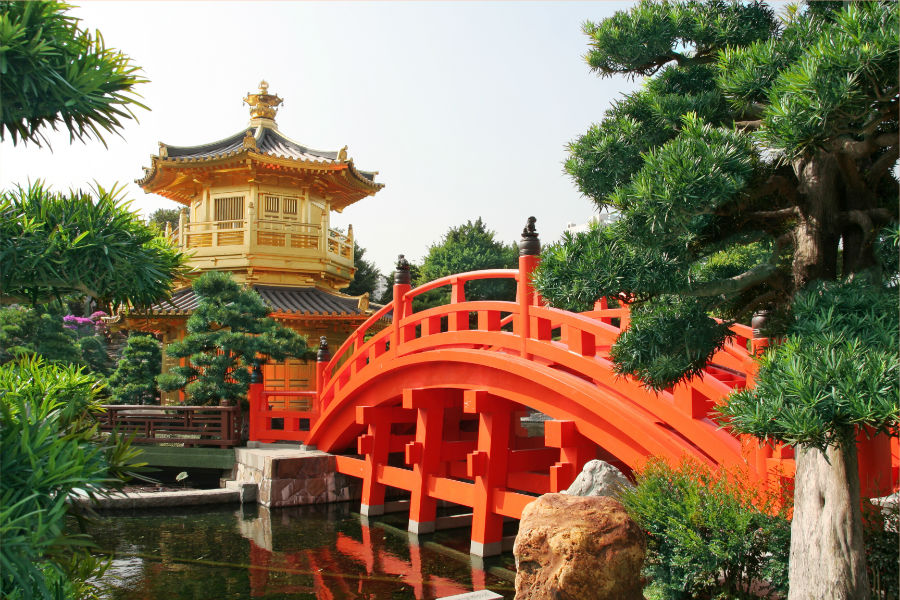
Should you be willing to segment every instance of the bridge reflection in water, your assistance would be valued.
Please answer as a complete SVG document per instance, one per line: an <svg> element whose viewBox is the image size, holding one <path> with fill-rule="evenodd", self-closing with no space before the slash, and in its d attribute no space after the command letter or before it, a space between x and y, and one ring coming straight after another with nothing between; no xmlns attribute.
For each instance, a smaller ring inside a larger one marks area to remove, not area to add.
<svg viewBox="0 0 900 600"><path fill-rule="evenodd" d="M327 506L268 509L264 507L175 509L118 514L102 519L97 535L103 550L114 554L113 565L101 582L105 598L119 600L157 597L202 599L299 598L322 600L422 598L433 599L488 588L512 599L514 573L500 566L510 566L511 556L498 557L486 563L467 554L468 538L467 530L446 531L421 538L383 522L375 522L351 512L349 503Z"/></svg>

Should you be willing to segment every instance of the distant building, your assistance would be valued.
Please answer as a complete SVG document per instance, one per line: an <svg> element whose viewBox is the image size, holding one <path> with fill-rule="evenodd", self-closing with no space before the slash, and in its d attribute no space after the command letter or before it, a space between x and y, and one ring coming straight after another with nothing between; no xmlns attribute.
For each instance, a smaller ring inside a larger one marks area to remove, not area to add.
<svg viewBox="0 0 900 600"><path fill-rule="evenodd" d="M330 228L330 214L382 190L384 184L375 182L376 172L358 170L345 147L335 151L316 151L286 137L276 126L275 117L281 98L268 92L268 84L263 80L257 93L248 94L244 100L251 108L249 126L221 140L197 146L179 147L162 143L138 183L147 193L154 193L183 204L177 229L166 228L172 239L191 256L189 263L199 273L214 270L230 272L236 280L256 290L272 310L273 317L308 337L311 347L324 335L334 350L371 314L368 293L355 298L338 292L352 281L355 272L352 225L346 233ZM146 312L123 312L118 327L159 333L164 343L184 338L186 321L198 303L189 281L183 281L170 301L153 306ZM264 367L267 389L311 390L315 388L315 365L305 361L293 360ZM174 359L166 357L163 368L168 371ZM165 400L177 400L173 392Z"/></svg>
<svg viewBox="0 0 900 600"><path fill-rule="evenodd" d="M591 218L588 222L581 224L577 224L573 222L568 223L565 230L567 232L573 234L586 232L593 225L608 226L620 218L620 214L616 211L602 211Z"/></svg>

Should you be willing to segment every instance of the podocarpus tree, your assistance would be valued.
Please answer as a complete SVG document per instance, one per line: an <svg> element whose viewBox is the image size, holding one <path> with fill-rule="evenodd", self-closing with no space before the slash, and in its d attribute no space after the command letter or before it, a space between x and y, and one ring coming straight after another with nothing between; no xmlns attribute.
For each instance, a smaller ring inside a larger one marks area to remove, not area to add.
<svg viewBox="0 0 900 600"><path fill-rule="evenodd" d="M128 338L117 367L109 379L109 388L113 403L120 404L135 404L139 405L158 404L158 392L156 384L156 377L160 374L161 366L161 356L160 343L150 335L132 334Z"/></svg>
<svg viewBox="0 0 900 600"><path fill-rule="evenodd" d="M283 360L288 357L304 358L308 352L305 339L293 330L281 325L269 316L269 309L255 291L242 287L229 274L218 272L207 272L193 281L193 289L199 304L187 322L187 335L183 340L169 344L165 350L170 357L188 359L187 365L172 367L171 372L158 376L159 389L170 391L184 389L193 405L216 405L224 400L234 403L246 400L253 362L259 359Z"/></svg>
<svg viewBox="0 0 900 600"><path fill-rule="evenodd" d="M451 227L439 242L430 246L421 266L413 280L413 285L418 286L442 277L463 272L479 270L513 268L517 266L518 251L514 244L506 245L495 239L495 235L479 217L474 222L470 220L456 227ZM467 286L465 291L467 300L512 300L515 295L515 285L513 281L486 281L474 281ZM416 306L417 310L449 301L449 290L445 289L427 293L420 297L422 306Z"/></svg>
<svg viewBox="0 0 900 600"><path fill-rule="evenodd" d="M8 135L14 144L18 141L46 144L45 132L48 127L56 129L59 124L69 131L72 140L94 137L103 142L103 132L116 132L125 120L134 118L131 107L147 108L138 101L135 85L146 81L127 55L106 46L99 32L92 33L79 27L79 20L67 13L70 6L62 2L43 0L24 2L3 0L0 4L0 76L5 82L0 88L0 140Z"/></svg>
<svg viewBox="0 0 900 600"><path fill-rule="evenodd" d="M859 480L855 469L855 428L866 426L869 433L897 428L896 374L861 390L843 381L847 360L858 362L860 372L883 374L884 355L842 348L840 361L823 350L792 346L790 340L807 340L806 345L821 339L806 336L817 327L843 332L831 345L858 344L897 327L883 321L862 327L864 320L836 315L861 309L838 299L848 293L874 299L896 278L896 260L879 261L880 249L896 256L898 183L892 172L898 157L898 4L815 2L803 8L790 8L781 22L761 3L644 2L597 24L584 25L592 45L586 60L598 74L647 77L642 88L616 102L601 122L571 144L566 168L583 192L601 206L619 211L621 219L612 226L569 237L546 250L534 281L541 294L555 305L582 311L600 297L620 297L632 303L632 325L611 350L617 369L661 390L698 373L727 337L731 320L748 321L754 311L769 310L769 335L787 335L788 342L774 350L752 401L737 399L725 412L736 430L798 444L790 598L863 598L867 592L859 518ZM816 391L803 408L785 412L781 426L763 425L754 415L770 415ZM815 412L804 422L788 422L785 415ZM815 368L816 360L827 362L828 378ZM841 282L855 280L853 291L845 292Z"/></svg>

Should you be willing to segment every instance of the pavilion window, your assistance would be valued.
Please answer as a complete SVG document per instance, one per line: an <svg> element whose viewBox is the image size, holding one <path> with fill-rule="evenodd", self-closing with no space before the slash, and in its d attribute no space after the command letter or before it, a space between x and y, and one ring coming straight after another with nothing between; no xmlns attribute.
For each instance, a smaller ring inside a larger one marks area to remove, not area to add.
<svg viewBox="0 0 900 600"><path fill-rule="evenodd" d="M219 229L229 229L242 227L244 202L244 196L234 196L230 197L214 198L214 217Z"/></svg>
<svg viewBox="0 0 900 600"><path fill-rule="evenodd" d="M263 208L264 206L264 212L268 215L276 215L279 211L279 203L280 197L273 195L266 195L263 197L264 201Z"/></svg>
<svg viewBox="0 0 900 600"><path fill-rule="evenodd" d="M294 220L297 218L298 210L298 198L292 197L284 197L283 200L283 213L286 219L290 219Z"/></svg>

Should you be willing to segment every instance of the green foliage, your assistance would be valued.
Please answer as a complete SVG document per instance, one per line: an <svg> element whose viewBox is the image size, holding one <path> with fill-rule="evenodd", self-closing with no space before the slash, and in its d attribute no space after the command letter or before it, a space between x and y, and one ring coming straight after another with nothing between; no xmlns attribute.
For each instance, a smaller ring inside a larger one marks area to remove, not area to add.
<svg viewBox="0 0 900 600"><path fill-rule="evenodd" d="M70 365L46 365L38 357L0 366L0 486L0 589L4 598L14 599L80 597L87 595L93 586L86 580L103 569L100 561L91 555L92 539L85 533L73 535L64 531L66 516L74 511L70 501L75 494L86 493L91 497L102 496L121 486L126 469L135 467L137 452L121 439L99 436L95 417L100 411L99 386L93 377Z"/></svg>
<svg viewBox="0 0 900 600"><path fill-rule="evenodd" d="M354 262L356 270L354 277L347 288L342 292L352 296L358 296L368 292L371 299L374 299L376 289L383 276L374 264L364 258L366 250L359 246L354 240Z"/></svg>
<svg viewBox="0 0 900 600"><path fill-rule="evenodd" d="M711 316L748 322L755 310L772 309L788 315L795 293L817 279L845 279L880 268L884 280L897 281L896 251L890 250L896 228L898 183L891 171L898 154L898 3L818 3L791 9L780 24L771 9L759 2L673 0L662 2L644 1L601 22L583 25L591 44L586 61L602 77L620 74L646 78L643 87L612 104L600 122L570 144L566 169L583 193L600 208L613 208L622 216L615 224L564 238L545 249L534 279L537 290L555 306L575 311L588 310L598 298L624 296L641 309L632 336L620 339L613 353L620 370L641 377L653 388L666 388L690 376L723 341ZM686 342L684 330L701 333Z"/></svg>
<svg viewBox="0 0 900 600"><path fill-rule="evenodd" d="M131 107L147 108L136 99L140 97L134 90L136 85L148 81L138 75L139 69L124 54L106 46L99 32L91 33L80 28L77 19L66 14L69 5L54 1L36 0L25 2L3 0L0 4L0 80L0 140L10 136L14 144L19 140L39 145L48 143L43 133L48 126L54 129L61 124L69 131L71 140L83 140L94 137L103 142L102 132L115 132L122 128L124 120L135 118Z"/></svg>
<svg viewBox="0 0 900 600"><path fill-rule="evenodd" d="M783 513L776 513L765 498L755 498L747 491L755 489L736 473L714 474L707 468L687 460L674 469L661 459L652 459L637 475L637 487L623 492L622 501L631 516L648 534L648 551L644 571L664 599L675 600L694 598L757 598L746 590L750 581L766 579L780 592L786 591L790 525Z"/></svg>
<svg viewBox="0 0 900 600"><path fill-rule="evenodd" d="M113 403L143 405L158 404L158 392L156 384L156 377L160 374L162 362L160 343L151 336L133 333L128 338L115 371L109 379L110 394Z"/></svg>
<svg viewBox="0 0 900 600"><path fill-rule="evenodd" d="M124 188L115 186L108 191L98 185L92 194L79 191L62 194L52 192L39 181L26 187L0 193L0 301L5 304L45 302L69 293L87 295L102 304L130 303L136 306L146 306L163 298L169 293L173 280L185 272L185 257L155 229L143 224L136 213L131 212L124 198Z"/></svg>
<svg viewBox="0 0 900 600"><path fill-rule="evenodd" d="M31 308L16 306L0 307L0 365L28 355L40 355L47 363L67 363L77 365L84 365L82 351L76 341L77 337L75 332L64 327L63 322L60 315L47 312L45 307Z"/></svg>
<svg viewBox="0 0 900 600"><path fill-rule="evenodd" d="M728 426L735 431L790 444L801 444L821 448L855 437L855 428L863 426L896 434L900 423L900 365L897 354L900 343L896 293L857 281L847 284L823 283L799 295L793 305L793 320L783 341L761 357L756 387L735 392L725 405L718 408Z"/></svg>
<svg viewBox="0 0 900 600"><path fill-rule="evenodd" d="M900 506L895 502L876 509L864 510L863 521L866 550L866 561L869 581L872 587L873 599L891 599L900 598L900 580L897 575L900 558L900 545L898 545L898 533L900 533Z"/></svg>
<svg viewBox="0 0 900 600"><path fill-rule="evenodd" d="M480 217L473 222L470 220L463 224L449 229L440 242L430 246L416 277L412 281L414 287L453 274L477 270L517 268L518 250L515 244L506 245L495 239L495 232L490 231ZM484 300L513 300L515 296L515 281L486 280L471 282L465 286L466 299L471 301ZM450 290L445 288L429 292L419 297L416 310L447 303L449 299Z"/></svg>
<svg viewBox="0 0 900 600"><path fill-rule="evenodd" d="M665 388L671 381L698 375L717 349L722 347L730 334L728 323L719 323L709 318L701 305L675 296L662 296L649 303L638 306L631 313L631 325L618 339L610 353L616 372L620 374L634 374L648 386L657 389ZM681 343L674 347L666 345L665 340L681 337Z"/></svg>
<svg viewBox="0 0 900 600"><path fill-rule="evenodd" d="M161 231L165 231L166 223L170 224L173 229L177 229L179 225L180 209L174 208L176 209L158 209L149 215L148 223L157 225Z"/></svg>
<svg viewBox="0 0 900 600"><path fill-rule="evenodd" d="M304 358L308 351L305 339L293 330L279 324L268 316L270 310L255 291L241 287L229 274L218 272L207 272L194 281L193 288L199 303L187 323L187 335L183 340L169 344L165 351L174 358L189 358L189 365L173 367L169 373L158 376L159 389L168 391L184 389L193 405L216 405L223 400L235 402L246 400L252 363L256 358L267 358L280 361L288 357Z"/></svg>

